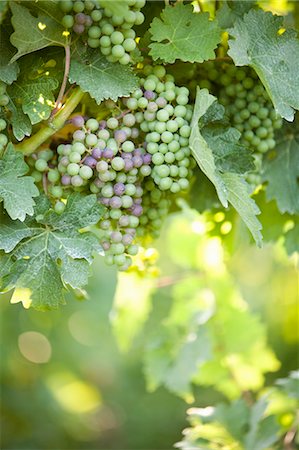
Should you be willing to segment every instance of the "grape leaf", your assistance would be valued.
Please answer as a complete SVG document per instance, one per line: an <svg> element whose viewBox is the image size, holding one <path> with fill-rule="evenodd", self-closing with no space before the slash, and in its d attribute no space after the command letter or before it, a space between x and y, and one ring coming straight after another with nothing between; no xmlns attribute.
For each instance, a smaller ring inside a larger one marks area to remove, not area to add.
<svg viewBox="0 0 299 450"><path fill-rule="evenodd" d="M236 210L250 231L254 239L258 246L262 246L262 236L261 232L262 226L256 215L260 214L260 211L254 200L250 196L250 189L249 185L245 181L245 180L236 174L230 173L223 173L222 178L228 191L228 200Z"/></svg>
<svg viewBox="0 0 299 450"><path fill-rule="evenodd" d="M194 157L203 173L207 176L214 185L216 189L219 199L224 207L228 207L227 195L227 191L223 181L217 170L212 150L209 147L200 132L198 124L199 120L208 110L212 103L216 101L215 97L209 94L207 89L198 90L191 124L190 147Z"/></svg>
<svg viewBox="0 0 299 450"><path fill-rule="evenodd" d="M49 46L66 46L67 38L64 34L64 27L60 24L59 17L59 9L57 3L50 0L36 3L34 7L34 11L37 12L37 17L33 16L28 8L20 5L15 2L11 2L10 6L13 14L11 21L15 31L10 37L11 43L18 49L17 53L12 57L11 62L15 61L22 56Z"/></svg>
<svg viewBox="0 0 299 450"><path fill-rule="evenodd" d="M84 55L82 52L80 60L72 59L69 76L70 82L78 84L83 91L89 93L92 98L99 104L105 99L118 100L116 99L122 96L127 96L138 87L138 79L128 67L125 67L117 63L111 63L102 55L98 51L92 50L88 50Z"/></svg>
<svg viewBox="0 0 299 450"><path fill-rule="evenodd" d="M291 371L288 376L287 378L278 379L276 383L283 391L287 393L287 395L298 400L299 400L299 370L295 370L297 371Z"/></svg>
<svg viewBox="0 0 299 450"><path fill-rule="evenodd" d="M256 0L245 0L247 1L239 0L235 0L233 1L226 1L222 2L221 8L217 11L216 15L220 28L226 29L232 27L237 19L240 18L252 8L256 2Z"/></svg>
<svg viewBox="0 0 299 450"><path fill-rule="evenodd" d="M232 172L241 174L253 169L254 168L253 158L249 149L238 142L241 135L237 129L217 124L203 128L202 133L203 137L213 152L217 169L223 172Z"/></svg>
<svg viewBox="0 0 299 450"><path fill-rule="evenodd" d="M233 59L236 65L240 66L249 65L255 70L265 87L271 99L278 114L287 120L292 121L294 117L294 110L299 110L299 43L295 30L286 30L282 35L279 31L283 25L283 17L273 15L269 12L265 12L261 10L250 10L243 18L238 20L235 25L229 32L232 37L229 41L230 48L228 53Z"/></svg>
<svg viewBox="0 0 299 450"><path fill-rule="evenodd" d="M12 144L8 144L7 148L0 162L0 197L4 202L4 207L13 220L18 219L21 221L25 221L26 214L33 215L34 212L33 207L35 203L33 197L40 195L32 177L24 176L28 172L28 167L24 161L23 155L15 151Z"/></svg>
<svg viewBox="0 0 299 450"><path fill-rule="evenodd" d="M14 53L14 49L9 40L9 35L4 29L4 27L1 27L0 34L1 51L0 54L0 80L8 84L10 84L17 79L19 72L19 67L17 62L9 63Z"/></svg>
<svg viewBox="0 0 299 450"><path fill-rule="evenodd" d="M0 23L1 25L3 21L6 13L8 9L8 0L2 0L0 4Z"/></svg>
<svg viewBox="0 0 299 450"><path fill-rule="evenodd" d="M299 252L299 220L296 220L295 224L294 224L293 228L292 228L286 232L285 237L285 243L284 243L286 250L289 255L291 255L296 252Z"/></svg>
<svg viewBox="0 0 299 450"><path fill-rule="evenodd" d="M275 199L280 212L284 213L285 212L292 214L299 212L299 133L294 131L293 129L288 131L289 126L282 128L281 137L276 146L275 152L270 152L264 160L263 171L263 181L268 183L266 191L267 200Z"/></svg>
<svg viewBox="0 0 299 450"><path fill-rule="evenodd" d="M12 126L13 133L17 140L20 141L26 136L30 136L32 131L31 123L27 115L23 111L20 105L16 104L15 105L11 98L8 106L11 116L9 120Z"/></svg>
<svg viewBox="0 0 299 450"><path fill-rule="evenodd" d="M231 448L249 450L264 450L269 448L279 440L279 426L274 415L264 417L264 412L267 404L263 398L250 407L246 404L244 400L240 399L230 404L219 404L215 407L199 408L192 408L188 411L191 427L184 430L184 439L175 446L184 450L196 450L220 448Z"/></svg>
<svg viewBox="0 0 299 450"><path fill-rule="evenodd" d="M59 215L50 209L50 204L43 198L39 201L44 203L41 207L38 203L34 219L27 219L24 223L11 221L8 217L5 219L4 226L0 225L0 249L11 252L9 256L11 260L5 275L2 274L4 287L14 287L20 292L24 292L31 301L31 306L39 310L54 309L65 303L64 294L68 284L73 288L81 288L87 281L89 273L89 266L93 259L93 253L102 251L97 239L90 231L78 232L78 223L84 227L97 223L101 216L103 208L97 202L96 195L82 196L78 192L70 196L64 214ZM6 232L9 231L9 243L5 242ZM43 214L37 214L45 209L49 210ZM77 216L81 216L79 222Z"/></svg>
<svg viewBox="0 0 299 450"><path fill-rule="evenodd" d="M221 41L221 32L216 21L209 21L209 13L193 13L193 5L185 5L180 2L174 6L167 6L161 14L161 18L154 18L149 31L151 32L153 42L149 46L151 49L149 53L154 60L161 59L165 62L170 63L174 63L176 59L192 62L202 62L209 59L214 59L215 55L214 50Z"/></svg>
<svg viewBox="0 0 299 450"><path fill-rule="evenodd" d="M10 87L7 90L9 96L14 103L20 104L24 113L28 115L30 121L33 125L49 118L54 104L55 98L53 93L59 84L58 80L49 74L49 70L45 70L42 66L42 59L38 58L33 60L30 54L29 58L23 57L21 67L25 69L24 64L29 66L31 70L22 70L21 75L15 83Z"/></svg>
<svg viewBox="0 0 299 450"><path fill-rule="evenodd" d="M260 231L262 227L256 216L260 212L254 201L250 197L248 190L248 186L244 180L239 174L233 173L221 173L216 165L216 159L212 149L202 134L199 122L209 108L217 99L208 93L207 89L200 89L198 88L191 125L190 146L192 152L200 168L215 186L219 199L224 207L227 207L229 202L233 205L247 226L256 242L260 247L262 239ZM210 144L215 145L217 153L218 142L210 139ZM226 152L222 148L222 153ZM228 147L231 148L231 142Z"/></svg>

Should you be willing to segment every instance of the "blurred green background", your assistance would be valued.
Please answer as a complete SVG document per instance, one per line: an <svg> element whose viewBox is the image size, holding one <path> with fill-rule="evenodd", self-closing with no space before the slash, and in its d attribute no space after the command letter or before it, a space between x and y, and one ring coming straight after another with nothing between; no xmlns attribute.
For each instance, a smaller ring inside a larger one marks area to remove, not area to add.
<svg viewBox="0 0 299 450"><path fill-rule="evenodd" d="M137 331L130 350L122 354L116 341L115 334L121 347L126 347L130 326L139 326L149 313L152 326L159 334L161 308L167 310L175 302L183 300L188 305L190 285L198 282L204 290L206 283L217 295L218 283L231 277L232 284L265 325L268 343L281 364L274 363L273 373L266 375L266 386L276 378L287 375L289 371L298 368L298 326L296 257L288 259L281 244L272 245L268 244L261 250L249 245L240 230L231 231L223 214L215 215L213 223L192 210L184 210L168 218L158 245L161 255L159 262L159 276L151 279L156 289L152 299L152 304L139 313L141 323L130 324L130 316L121 317L120 310L111 314L117 279L114 270L104 266L100 257L95 262L88 290L89 300L77 301L70 297L66 305L58 311L43 313L24 309L21 303L13 305L9 303L9 294L1 298L1 392L1 434L1 448L19 450L57 449L61 450L82 449L148 450L170 449L181 437L181 432L186 426L185 413L188 406L183 400L162 387L151 393L147 392L142 361L147 331ZM206 406L225 399L222 393L213 388L196 386L194 390L196 406ZM134 298L138 311L138 299L143 302L143 283L132 288L129 278L124 278L121 285L124 297ZM214 230L223 234L224 243L212 236ZM211 278L199 279L204 272ZM111 323L113 317L114 330Z"/></svg>

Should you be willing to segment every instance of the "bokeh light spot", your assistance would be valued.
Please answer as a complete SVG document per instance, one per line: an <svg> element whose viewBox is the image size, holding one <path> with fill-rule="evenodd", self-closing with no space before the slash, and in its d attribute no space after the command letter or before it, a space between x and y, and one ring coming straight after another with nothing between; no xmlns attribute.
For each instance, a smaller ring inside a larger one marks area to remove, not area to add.
<svg viewBox="0 0 299 450"><path fill-rule="evenodd" d="M31 362L38 364L46 363L50 360L52 352L51 344L47 338L43 334L32 331L28 331L30 332L25 332L19 335L18 342L19 349L21 353L25 358Z"/></svg>

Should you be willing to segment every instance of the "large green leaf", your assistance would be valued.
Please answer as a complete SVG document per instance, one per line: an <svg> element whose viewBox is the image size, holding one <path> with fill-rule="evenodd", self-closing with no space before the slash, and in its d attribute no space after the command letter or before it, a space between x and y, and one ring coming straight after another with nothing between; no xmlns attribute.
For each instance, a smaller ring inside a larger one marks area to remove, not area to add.
<svg viewBox="0 0 299 450"><path fill-rule="evenodd" d="M11 61L15 61L22 56L49 46L66 46L67 38L64 34L64 28L61 24L59 18L60 10L58 4L52 0L33 2L33 6L28 2L32 9L37 15L36 18L28 8L15 2L11 2L12 17L11 21L15 31L11 36L11 43L16 47L18 51L13 57Z"/></svg>
<svg viewBox="0 0 299 450"><path fill-rule="evenodd" d="M80 59L72 59L69 77L70 81L79 85L82 90L89 93L92 98L99 104L105 99L118 100L116 99L122 96L127 96L137 88L138 84L138 79L133 73L130 68L121 65L117 63L110 63L105 57L95 50L90 50L85 53L81 52Z"/></svg>
<svg viewBox="0 0 299 450"><path fill-rule="evenodd" d="M209 59L214 59L215 55L214 51L221 40L221 32L216 21L209 21L209 13L194 13L192 5L185 5L180 2L173 6L167 6L161 14L161 18L154 18L150 28L152 39L150 54L154 60L161 59L165 62L170 63L174 63L176 59L192 62L202 62Z"/></svg>
<svg viewBox="0 0 299 450"><path fill-rule="evenodd" d="M9 253L10 262L7 266L6 272L2 273L2 289L15 288L14 300L23 300L22 296L31 302L32 307L41 310L57 308L60 304L64 304L64 292L68 284L73 288L80 288L86 284L89 273L89 266L93 259L94 252L100 252L101 248L96 237L88 231L83 233L78 231L78 225L85 227L97 223L102 213L102 207L98 205L95 195L83 196L77 193L70 196L64 214L59 215L50 209L50 204L42 198L43 206L37 205L35 218L23 222L11 221L7 216L0 227L0 248Z"/></svg>
<svg viewBox="0 0 299 450"><path fill-rule="evenodd" d="M201 90L198 88L191 126L190 147L195 158L200 168L203 172L215 186L219 199L223 206L227 207L229 201L238 212L250 231L258 246L260 246L262 241L262 236L260 232L262 227L256 216L260 212L254 201L250 196L248 186L244 179L238 173L230 173L236 171L233 167L227 172L221 172L216 164L219 153L219 139L209 137L207 142L202 133L203 126L200 120L213 104L216 100L215 96L210 95L206 89ZM222 154L229 154L233 147L231 139L227 140L221 138ZM230 155L230 166L234 159L234 155ZM239 160L240 155L235 155L235 162ZM212 150L215 145L215 154ZM223 147L227 145L228 149Z"/></svg>
<svg viewBox="0 0 299 450"><path fill-rule="evenodd" d="M24 176L28 171L28 166L26 165L22 154L15 151L12 144L8 144L7 148L0 162L0 197L4 202L4 207L13 220L18 219L21 221L25 221L26 214L33 215L35 202L34 202L33 197L40 195L32 177Z"/></svg>
<svg viewBox="0 0 299 450"><path fill-rule="evenodd" d="M229 41L230 48L228 52L233 59L236 65L241 66L249 65L255 70L265 87L271 99L278 114L287 120L292 121L294 117L294 110L299 110L299 42L295 30L287 30L282 33L278 33L283 26L283 17L279 16L275 16L271 13L260 10L250 10L243 18L238 20L235 25L229 32L232 37Z"/></svg>

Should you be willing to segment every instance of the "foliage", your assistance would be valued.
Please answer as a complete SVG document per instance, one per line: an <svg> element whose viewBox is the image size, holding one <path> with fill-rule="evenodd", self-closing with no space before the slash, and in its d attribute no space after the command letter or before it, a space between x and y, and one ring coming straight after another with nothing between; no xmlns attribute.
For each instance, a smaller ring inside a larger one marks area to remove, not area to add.
<svg viewBox="0 0 299 450"><path fill-rule="evenodd" d="M1 1L0 110L0 289L3 294L13 290L11 302L41 310L55 309L65 304L69 291L80 299L84 298L91 265L96 254L103 256L108 265L116 265L120 270L110 320L121 351L128 353L138 346L148 391L164 387L187 402L198 401L200 407L190 409L190 426L178 448L261 450L281 448L282 442L296 439L296 407L298 374L295 367L284 368L283 356L274 350L263 315L247 301L242 280L238 279L237 260L250 253L247 244L253 240L258 247L271 242L281 259L293 262L298 254L299 173L298 122L296 112L299 108L299 40L292 24L298 23L298 7L288 3L276 15L274 2L238 1L158 2L153 6L144 0L120 1ZM207 406L196 394L211 388L216 395L215 406ZM286 413L277 407L277 399L290 400L289 421L281 418ZM159 268L153 242L161 232L161 263ZM296 315L292 311L285 322L294 324ZM295 333L285 324L289 338L296 341ZM53 380L48 384L54 392L56 384Z"/></svg>

